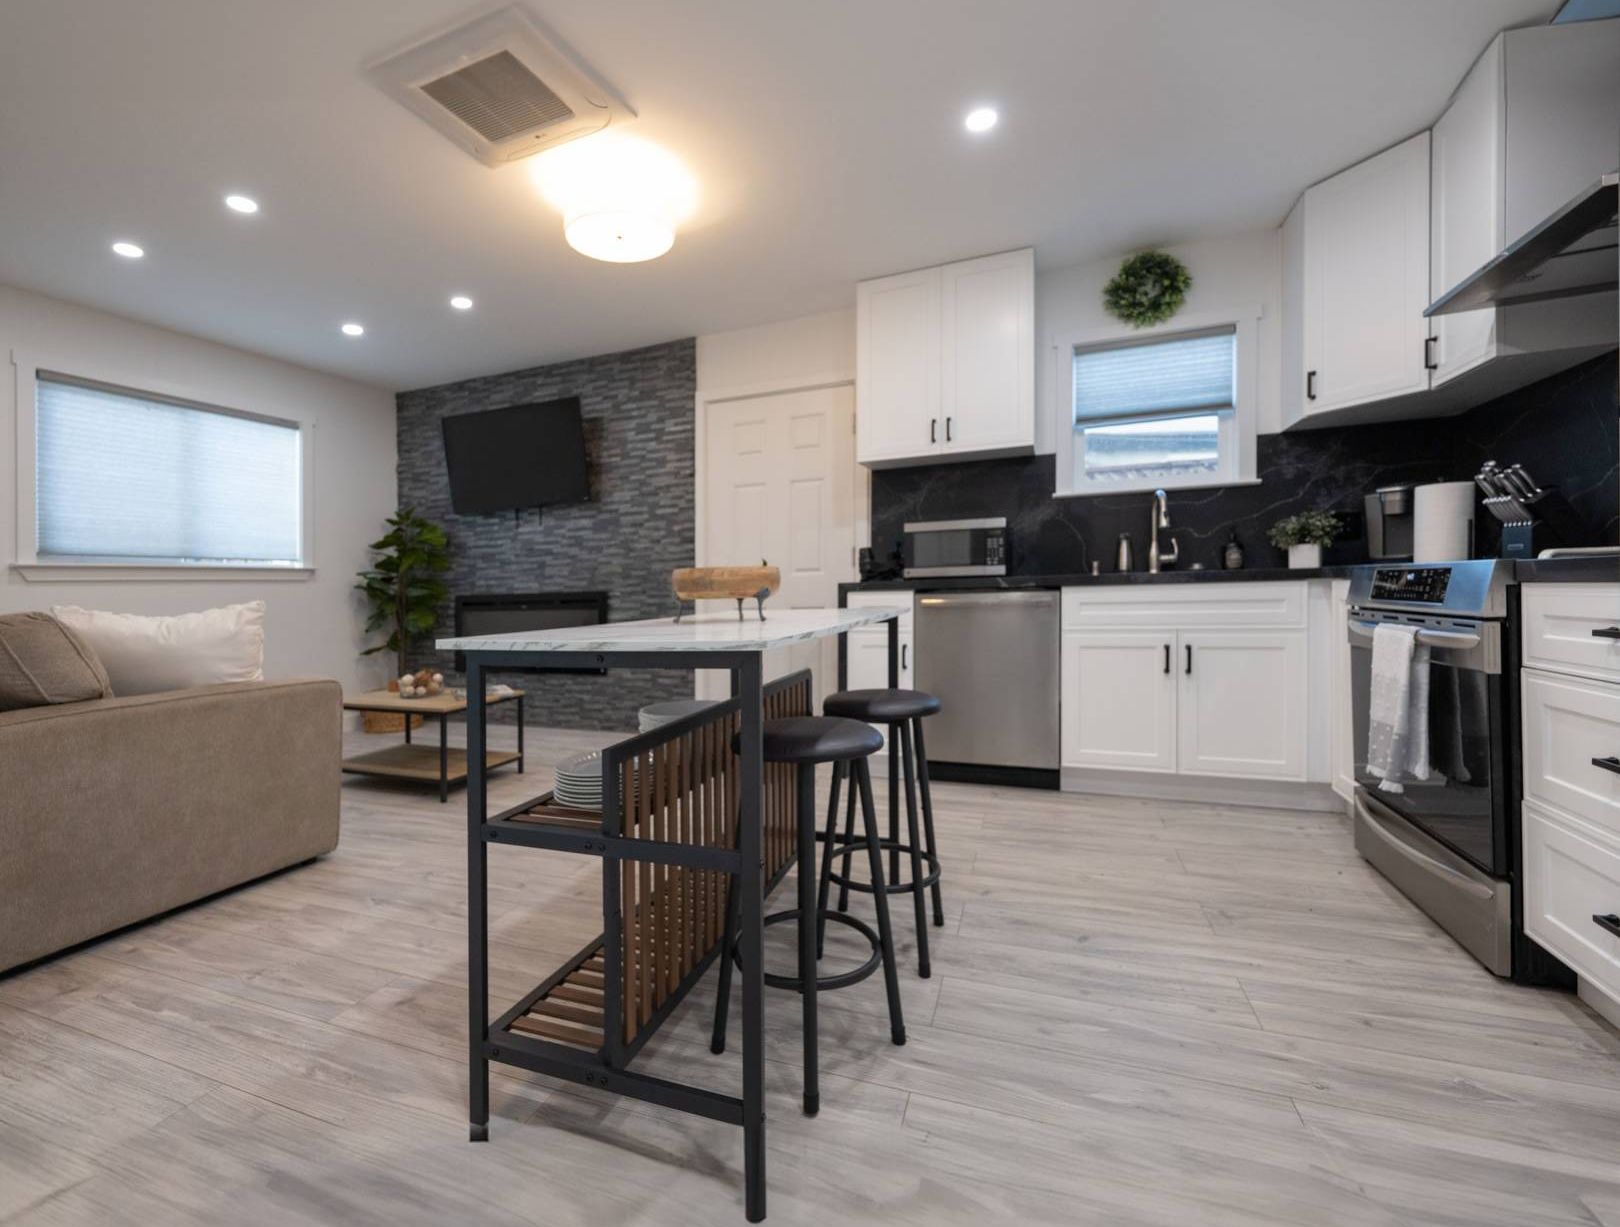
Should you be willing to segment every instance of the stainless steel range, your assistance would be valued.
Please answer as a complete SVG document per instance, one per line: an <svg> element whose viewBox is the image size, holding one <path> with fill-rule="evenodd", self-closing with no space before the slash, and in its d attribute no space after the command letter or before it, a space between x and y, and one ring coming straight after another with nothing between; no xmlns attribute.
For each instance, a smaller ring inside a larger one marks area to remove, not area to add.
<svg viewBox="0 0 1620 1227"><path fill-rule="evenodd" d="M1517 789L1512 780L1513 670L1504 668L1504 654L1511 654L1510 611L1516 601L1510 561L1481 560L1438 564L1373 565L1357 569L1350 586L1347 631L1351 649L1356 788L1354 804L1355 845L1362 855L1496 975L1513 974L1516 930L1513 884L1517 869ZM1400 792L1382 791L1367 766L1372 640L1380 622L1417 626L1417 642L1431 649L1427 710L1431 771L1427 781L1406 780Z"/></svg>

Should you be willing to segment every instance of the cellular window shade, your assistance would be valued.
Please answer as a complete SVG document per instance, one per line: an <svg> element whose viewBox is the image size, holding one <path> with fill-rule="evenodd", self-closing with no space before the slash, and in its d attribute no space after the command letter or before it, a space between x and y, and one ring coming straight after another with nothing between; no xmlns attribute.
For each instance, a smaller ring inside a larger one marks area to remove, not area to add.
<svg viewBox="0 0 1620 1227"><path fill-rule="evenodd" d="M1235 329L1225 329L1143 343L1133 343L1107 348L1077 350L1074 359L1074 415L1076 424L1158 414L1174 410L1206 410L1232 409L1235 395Z"/></svg>
<svg viewBox="0 0 1620 1227"><path fill-rule="evenodd" d="M41 556L277 564L301 562L301 451L298 427L39 375L36 379L36 501L37 551Z"/></svg>

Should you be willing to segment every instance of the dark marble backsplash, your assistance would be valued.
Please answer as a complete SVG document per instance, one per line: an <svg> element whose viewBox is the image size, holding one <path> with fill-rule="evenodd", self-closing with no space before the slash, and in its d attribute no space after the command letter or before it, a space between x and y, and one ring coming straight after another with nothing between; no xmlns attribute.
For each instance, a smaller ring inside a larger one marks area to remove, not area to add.
<svg viewBox="0 0 1620 1227"><path fill-rule="evenodd" d="M1279 566L1285 556L1265 539L1274 521L1299 511L1321 507L1343 512L1349 531L1325 555L1328 563L1354 563L1367 558L1361 523L1363 495L1382 485L1470 479L1486 459L1523 464L1542 484L1556 484L1588 528L1588 544L1620 544L1620 424L1616 355L1611 353L1454 417L1260 435L1256 452L1261 484L1170 492L1171 532L1180 543L1182 568L1197 562L1219 568L1222 548L1235 528L1250 567ZM905 521L1005 515L1009 522L1012 574L1080 573L1096 557L1111 572L1118 535L1131 534L1139 567L1145 565L1150 495L1143 493L1054 499L1055 457L1044 455L874 471L872 475L872 544L880 555L895 545ZM1495 554L1499 538L1495 520L1481 508L1476 555Z"/></svg>

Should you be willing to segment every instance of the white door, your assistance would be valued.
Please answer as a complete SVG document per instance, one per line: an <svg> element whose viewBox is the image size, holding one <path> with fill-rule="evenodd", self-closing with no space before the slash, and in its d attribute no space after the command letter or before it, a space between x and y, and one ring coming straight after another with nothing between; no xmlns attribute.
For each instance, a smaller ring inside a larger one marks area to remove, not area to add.
<svg viewBox="0 0 1620 1227"><path fill-rule="evenodd" d="M946 451L973 451L1034 445L1034 268L1032 248L949 264L942 269L941 303L943 324L942 433Z"/></svg>
<svg viewBox="0 0 1620 1227"><path fill-rule="evenodd" d="M751 565L765 561L781 569L782 589L765 604L767 619L772 609L836 607L838 583L855 579L854 392L848 384L705 403L703 523L699 527L704 565ZM816 700L836 682L836 639L824 639L773 653L766 666L770 677L808 666L816 669ZM707 671L699 677L699 696L723 697L729 693L729 678L719 671ZM711 611L724 606L704 604Z"/></svg>
<svg viewBox="0 0 1620 1227"><path fill-rule="evenodd" d="M1310 188L1305 195L1305 297L1304 346L1307 387L1304 408L1307 415L1426 390L1430 386L1425 343L1429 322L1421 315L1429 300L1429 134L1425 132Z"/></svg>
<svg viewBox="0 0 1620 1227"><path fill-rule="evenodd" d="M860 283L857 287L857 384L860 406L858 452L862 463L926 456L944 447L940 407L941 363L941 269L933 268Z"/></svg>
<svg viewBox="0 0 1620 1227"><path fill-rule="evenodd" d="M1186 774L1301 780L1305 779L1307 738L1305 699L1307 683L1306 630L1266 631L1181 631L1174 666L1179 687L1179 770Z"/></svg>
<svg viewBox="0 0 1620 1227"><path fill-rule="evenodd" d="M1431 186L1431 297L1439 297L1496 256L1504 246L1503 187L1504 140L1502 50L1498 40L1477 61L1432 131ZM1438 386L1495 356L1497 313L1494 307L1431 318L1435 336L1433 384Z"/></svg>
<svg viewBox="0 0 1620 1227"><path fill-rule="evenodd" d="M1166 772L1176 771L1177 684L1174 669L1175 631L1065 631L1061 640L1061 762L1064 767L1121 768Z"/></svg>

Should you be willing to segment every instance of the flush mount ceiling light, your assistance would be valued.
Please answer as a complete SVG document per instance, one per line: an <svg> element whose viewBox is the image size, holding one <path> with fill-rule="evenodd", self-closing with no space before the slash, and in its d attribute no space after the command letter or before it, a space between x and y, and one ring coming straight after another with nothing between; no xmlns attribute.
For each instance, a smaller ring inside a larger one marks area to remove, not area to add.
<svg viewBox="0 0 1620 1227"><path fill-rule="evenodd" d="M998 113L993 107L982 106L970 110L964 118L963 123L966 130L974 134L981 134L989 131L995 127L999 119Z"/></svg>
<svg viewBox="0 0 1620 1227"><path fill-rule="evenodd" d="M346 322L341 325L341 332L345 335L351 337L358 337L364 334L365 329L362 325L356 322Z"/></svg>
<svg viewBox="0 0 1620 1227"><path fill-rule="evenodd" d="M111 249L115 254L128 259L141 259L144 255L144 249L132 242L124 241L117 241L111 244Z"/></svg>
<svg viewBox="0 0 1620 1227"><path fill-rule="evenodd" d="M582 139L540 154L531 162L531 176L545 199L564 216L564 235L571 247L590 258L617 263L643 262L666 253L673 244L678 223L692 213L698 199L695 180L679 159L661 147L639 138L609 131Z"/></svg>
<svg viewBox="0 0 1620 1227"><path fill-rule="evenodd" d="M259 212L259 206L256 200L242 194L229 194L224 197L224 204L232 210L242 214L253 214Z"/></svg>
<svg viewBox="0 0 1620 1227"><path fill-rule="evenodd" d="M454 295L449 300L449 305L453 308L459 311L466 311L471 309L474 304L472 299L465 295Z"/></svg>

